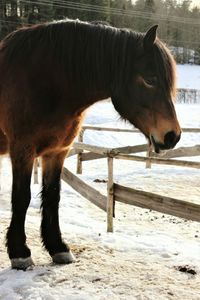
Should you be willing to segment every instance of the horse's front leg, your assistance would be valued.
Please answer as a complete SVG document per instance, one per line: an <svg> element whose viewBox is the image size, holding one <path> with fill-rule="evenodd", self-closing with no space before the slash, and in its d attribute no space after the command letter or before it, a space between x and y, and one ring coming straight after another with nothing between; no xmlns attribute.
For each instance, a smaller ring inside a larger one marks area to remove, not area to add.
<svg viewBox="0 0 200 300"><path fill-rule="evenodd" d="M26 244L26 238L25 231L24 227L25 223L26 212L29 205L31 196L30 189L31 174L34 158L31 148L24 146L20 147L14 143L10 148L10 154L12 165L13 180L12 187L12 216L10 225L7 232L7 249L11 262L12 268L21 269L25 269L33 264L31 257L31 253L29 249Z"/></svg>
<svg viewBox="0 0 200 300"><path fill-rule="evenodd" d="M74 257L70 251L69 246L63 242L59 226L59 212L58 214L60 195L60 187L61 173L64 160L67 152L62 152L58 154L51 154L43 156L42 162L43 172L43 177L42 200L42 213L41 234L44 246L52 257L53 261L56 263L61 263L65 264L70 263L74 261Z"/></svg>

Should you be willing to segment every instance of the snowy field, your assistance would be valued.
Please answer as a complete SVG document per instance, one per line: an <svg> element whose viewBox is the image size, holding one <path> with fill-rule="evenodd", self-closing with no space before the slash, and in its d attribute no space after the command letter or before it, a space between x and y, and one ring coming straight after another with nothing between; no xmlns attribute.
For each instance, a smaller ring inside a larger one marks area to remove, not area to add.
<svg viewBox="0 0 200 300"><path fill-rule="evenodd" d="M198 65L178 65L177 68L178 77L177 84L178 88L193 89L195 89L200 90L200 66Z"/></svg>
<svg viewBox="0 0 200 300"><path fill-rule="evenodd" d="M40 185L32 185L32 198L26 219L27 242L32 251L32 256L35 263L33 270L23 271L11 270L4 243L6 231L10 218L10 199L11 173L9 159L5 157L2 164L0 199L0 212L1 216L0 225L0 300L122 300L150 300L159 299L200 300L200 223L188 221L120 203L116 205L116 217L114 221L114 233L106 233L106 214L78 194L63 181L60 208L60 223L64 239L69 243L76 258L76 262L70 265L58 266L52 264L49 256L42 248L39 237L40 217L40 201L39 197ZM145 169L144 163L121 161L115 160L114 165L114 180L121 184L174 197L180 199L200 203L200 171L194 169L155 165L150 169ZM145 140L141 134L133 134L87 131L85 135L84 142L102 146L117 147L144 143ZM102 102L93 106L88 112L85 123L108 127L130 127L120 121L110 102ZM106 183L94 183L94 179L107 180L107 167L105 159L83 163L83 173L80 177L102 192L106 193ZM179 105L177 107L178 116L182 127L200 127L200 105ZM184 134L178 146L187 146L200 144L200 134ZM65 165L74 172L76 168L76 158L72 157L66 160ZM189 272L180 272L184 269ZM198 156L194 160L200 160Z"/></svg>

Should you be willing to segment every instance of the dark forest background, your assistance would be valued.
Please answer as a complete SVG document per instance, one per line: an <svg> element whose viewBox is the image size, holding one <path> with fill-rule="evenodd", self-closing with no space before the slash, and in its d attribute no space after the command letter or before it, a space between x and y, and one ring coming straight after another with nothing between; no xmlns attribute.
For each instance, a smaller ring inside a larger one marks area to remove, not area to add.
<svg viewBox="0 0 200 300"><path fill-rule="evenodd" d="M200 8L191 5L192 1L188 0L179 1L175 0L138 0L134 1L128 0L82 0L72 1L56 0L52 1L40 0L25 1L15 0L0 0L0 39L10 32L22 26L66 18L77 18L88 21L97 20L104 20L117 27L127 27L137 31L145 32L152 24L159 24L159 37L166 42L168 46L172 49L178 63L189 63L200 64Z"/></svg>

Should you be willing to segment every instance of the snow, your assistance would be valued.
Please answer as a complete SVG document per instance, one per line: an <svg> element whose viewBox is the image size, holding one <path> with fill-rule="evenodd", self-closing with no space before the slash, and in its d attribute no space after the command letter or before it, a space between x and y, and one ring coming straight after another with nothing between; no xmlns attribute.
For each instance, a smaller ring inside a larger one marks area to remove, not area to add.
<svg viewBox="0 0 200 300"><path fill-rule="evenodd" d="M0 246L0 299L5 300L87 300L122 299L126 300L167 299L196 300L200 299L200 231L198 223L177 218L119 203L116 204L116 217L114 223L114 233L106 233L106 214L78 194L63 181L62 186L60 209L60 223L63 236L69 243L76 258L75 264L58 266L53 264L49 256L43 249L39 238L40 216L40 201L39 197L40 185L31 184L32 192L32 200L28 211L26 223L27 242L32 251L32 255L35 265L32 270L24 271L11 270L4 243L5 235L10 219L10 201L11 171L9 159L4 157L2 164L0 199L0 211L1 217L0 238L2 242ZM114 165L114 180L121 184L170 196L180 199L200 203L199 170L186 168L153 165L152 169L146 169L142 163L115 160ZM139 133L120 133L85 131L84 142L98 145L111 147L144 143L146 139ZM130 127L120 120L109 101L95 104L88 112L85 123L104 126L125 127ZM101 192L106 194L106 183L95 183L94 179L107 179L107 170L106 159L84 162L83 169L83 175L79 176ZM177 111L182 127L200 127L200 105L183 105L177 104ZM184 133L178 146L200 144L200 135ZM76 167L76 157L70 157L64 164L75 173ZM196 275L180 272L178 268L186 265L197 271Z"/></svg>
<svg viewBox="0 0 200 300"><path fill-rule="evenodd" d="M200 90L200 65L189 65L185 64L187 65L177 65L177 80L178 78L177 84L178 88L193 89L195 89Z"/></svg>

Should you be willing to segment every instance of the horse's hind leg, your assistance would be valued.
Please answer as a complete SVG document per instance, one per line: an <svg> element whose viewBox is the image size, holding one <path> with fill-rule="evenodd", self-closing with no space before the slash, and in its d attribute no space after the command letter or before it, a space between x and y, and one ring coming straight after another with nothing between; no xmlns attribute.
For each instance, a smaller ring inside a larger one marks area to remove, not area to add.
<svg viewBox="0 0 200 300"><path fill-rule="evenodd" d="M31 195L30 192L30 185L31 175L34 157L30 148L25 146L20 147L14 143L10 148L10 154L11 158L13 175L12 194L12 216L10 225L7 234L7 248L12 267L18 269L25 269L33 264L31 257L31 253L29 249L26 244L26 238L24 226L26 213L27 209L29 205Z"/></svg>
<svg viewBox="0 0 200 300"><path fill-rule="evenodd" d="M53 261L56 263L70 263L74 261L74 258L70 250L69 246L62 241L61 233L59 226L59 214L58 214L60 195L60 180L63 163L67 152L62 152L58 154L52 154L43 156L43 178L42 201L42 213L41 234L44 246L52 257Z"/></svg>

